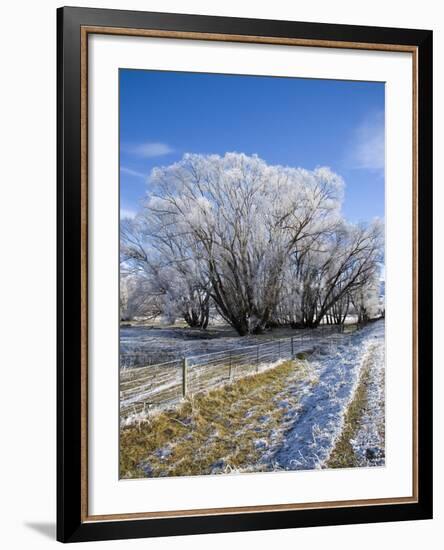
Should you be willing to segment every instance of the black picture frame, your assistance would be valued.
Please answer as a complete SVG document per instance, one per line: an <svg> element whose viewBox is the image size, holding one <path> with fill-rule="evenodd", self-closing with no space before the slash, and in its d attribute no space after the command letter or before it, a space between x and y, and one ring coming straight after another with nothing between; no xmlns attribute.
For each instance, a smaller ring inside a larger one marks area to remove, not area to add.
<svg viewBox="0 0 444 550"><path fill-rule="evenodd" d="M84 8L66 7L57 10L57 120L58 240L58 305L57 342L58 346L57 395L58 410L57 419L57 540L69 542L287 528L330 525L427 519L432 517L432 31L425 30L339 25L272 20L266 20ZM419 360L417 386L417 423L418 489L416 502L305 509L214 514L125 520L86 520L82 511L82 487L85 483L85 475L82 469L82 439L85 435L82 420L82 394L81 373L82 349L86 344L82 329L81 236L82 226L81 65L81 29L86 26L136 29L300 39L304 40L413 46L417 52L417 263L417 351Z"/></svg>

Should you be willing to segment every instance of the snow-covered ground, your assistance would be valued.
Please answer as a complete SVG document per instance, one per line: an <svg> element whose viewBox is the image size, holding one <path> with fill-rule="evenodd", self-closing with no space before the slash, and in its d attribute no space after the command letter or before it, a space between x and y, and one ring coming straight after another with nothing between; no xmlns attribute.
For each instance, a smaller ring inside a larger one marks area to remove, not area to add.
<svg viewBox="0 0 444 550"><path fill-rule="evenodd" d="M384 321L371 324L342 341L338 341L334 351L322 347L317 355L311 362L311 366L317 374L318 382L302 395L298 409L292 412L291 425L277 447L270 447L261 460L274 470L279 469L308 469L323 468L341 434L347 407L353 398L363 366L370 367L370 377L368 406L355 439L352 443L361 466L384 465Z"/></svg>
<svg viewBox="0 0 444 550"><path fill-rule="evenodd" d="M385 361L384 346L379 344L373 347L373 352L369 358L370 377L367 386L367 404L366 409L358 424L359 426L356 436L351 442L359 466L375 466L384 465L385 461Z"/></svg>
<svg viewBox="0 0 444 550"><path fill-rule="evenodd" d="M305 359L300 359L273 392L271 399L267 398L267 407L263 413L263 400L255 398L255 392L262 392L261 386L255 387L247 396L250 403L247 413L243 412L233 435L241 441L244 433L257 433L257 438L252 440L254 448L260 452L255 458L239 467L233 467L230 456L222 453L206 473L236 473L246 471L304 470L326 468L331 454L343 432L348 407L355 397L357 388L366 387L365 409L359 409L360 417L354 421L353 440L349 440L354 453L353 464L359 466L383 466L385 462L384 418L384 378L385 368L384 345L385 331L383 320L372 323L353 333L326 336L324 332L312 331L304 346L310 343L312 353ZM143 421L160 409L144 409L122 419L122 427ZM207 450L220 443L220 437L217 432L207 434L203 448ZM282 359L274 363L262 364L250 374L274 368L281 363ZM157 390L161 385L155 366L148 366L146 372L154 377ZM127 375L137 374L141 369L127 369ZM168 445L171 449L180 442L172 440ZM278 421L272 411L282 411ZM187 417L182 419L185 424L193 420ZM230 409L230 414L237 407L235 402ZM180 394L175 403L182 402ZM134 400L139 397L136 390ZM208 387L214 387L213 380ZM239 377L250 375L246 372ZM217 385L230 382L226 380ZM186 436L192 437L192 432Z"/></svg>

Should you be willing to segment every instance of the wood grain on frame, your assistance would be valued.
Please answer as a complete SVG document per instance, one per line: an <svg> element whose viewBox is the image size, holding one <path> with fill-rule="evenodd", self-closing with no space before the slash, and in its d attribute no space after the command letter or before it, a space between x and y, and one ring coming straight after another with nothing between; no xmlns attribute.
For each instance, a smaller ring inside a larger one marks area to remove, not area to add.
<svg viewBox="0 0 444 550"><path fill-rule="evenodd" d="M81 442L81 521L87 523L103 521L127 520L239 514L263 512L368 506L392 504L409 504L418 502L418 303L418 50L417 46L338 41L207 33L92 26L81 26L81 313L81 333L82 337L81 350L81 423L82 427ZM88 38L89 34L94 34L196 40L282 45L293 46L401 52L412 53L412 95L413 99L412 112L412 151L413 159L412 172L413 210L412 214L413 256L412 276L413 282L413 354L412 377L413 386L412 405L413 414L412 423L412 482L413 492L412 496L387 498L270 505L215 508L101 515L89 515L88 510Z"/></svg>
<svg viewBox="0 0 444 550"><path fill-rule="evenodd" d="M88 391L88 52L87 33L82 30L81 37L81 235L80 239L81 253L81 520L84 521L88 515Z"/></svg>

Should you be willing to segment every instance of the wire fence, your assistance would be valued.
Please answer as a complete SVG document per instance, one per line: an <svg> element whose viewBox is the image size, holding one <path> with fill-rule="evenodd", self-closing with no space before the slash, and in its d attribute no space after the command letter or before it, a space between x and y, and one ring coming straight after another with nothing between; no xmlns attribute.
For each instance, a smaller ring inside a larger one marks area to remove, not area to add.
<svg viewBox="0 0 444 550"><path fill-rule="evenodd" d="M309 355L321 348L331 353L339 342L351 342L350 335L359 327L355 326L347 329L329 327L329 331L301 331L297 334L287 338L273 339L263 342L227 350L179 358L161 363L143 365L143 355L139 352L135 354L121 353L120 398L120 409L122 418L152 408L177 402L190 394L195 394L265 370L283 361ZM128 367L132 363L140 366Z"/></svg>

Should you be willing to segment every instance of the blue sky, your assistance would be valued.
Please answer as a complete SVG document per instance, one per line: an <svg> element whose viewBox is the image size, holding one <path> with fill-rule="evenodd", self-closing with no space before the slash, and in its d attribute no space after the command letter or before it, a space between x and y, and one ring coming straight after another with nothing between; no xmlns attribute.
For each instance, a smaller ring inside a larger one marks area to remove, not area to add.
<svg viewBox="0 0 444 550"><path fill-rule="evenodd" d="M268 163L313 169L317 166L328 166L343 177L346 183L343 213L352 222L367 221L377 216L384 217L384 83L327 80L204 74L120 69L120 185L121 215L132 215L138 209L140 200L149 189L148 177L152 167L169 164L180 159L184 153L221 154L232 151L258 155Z"/></svg>

